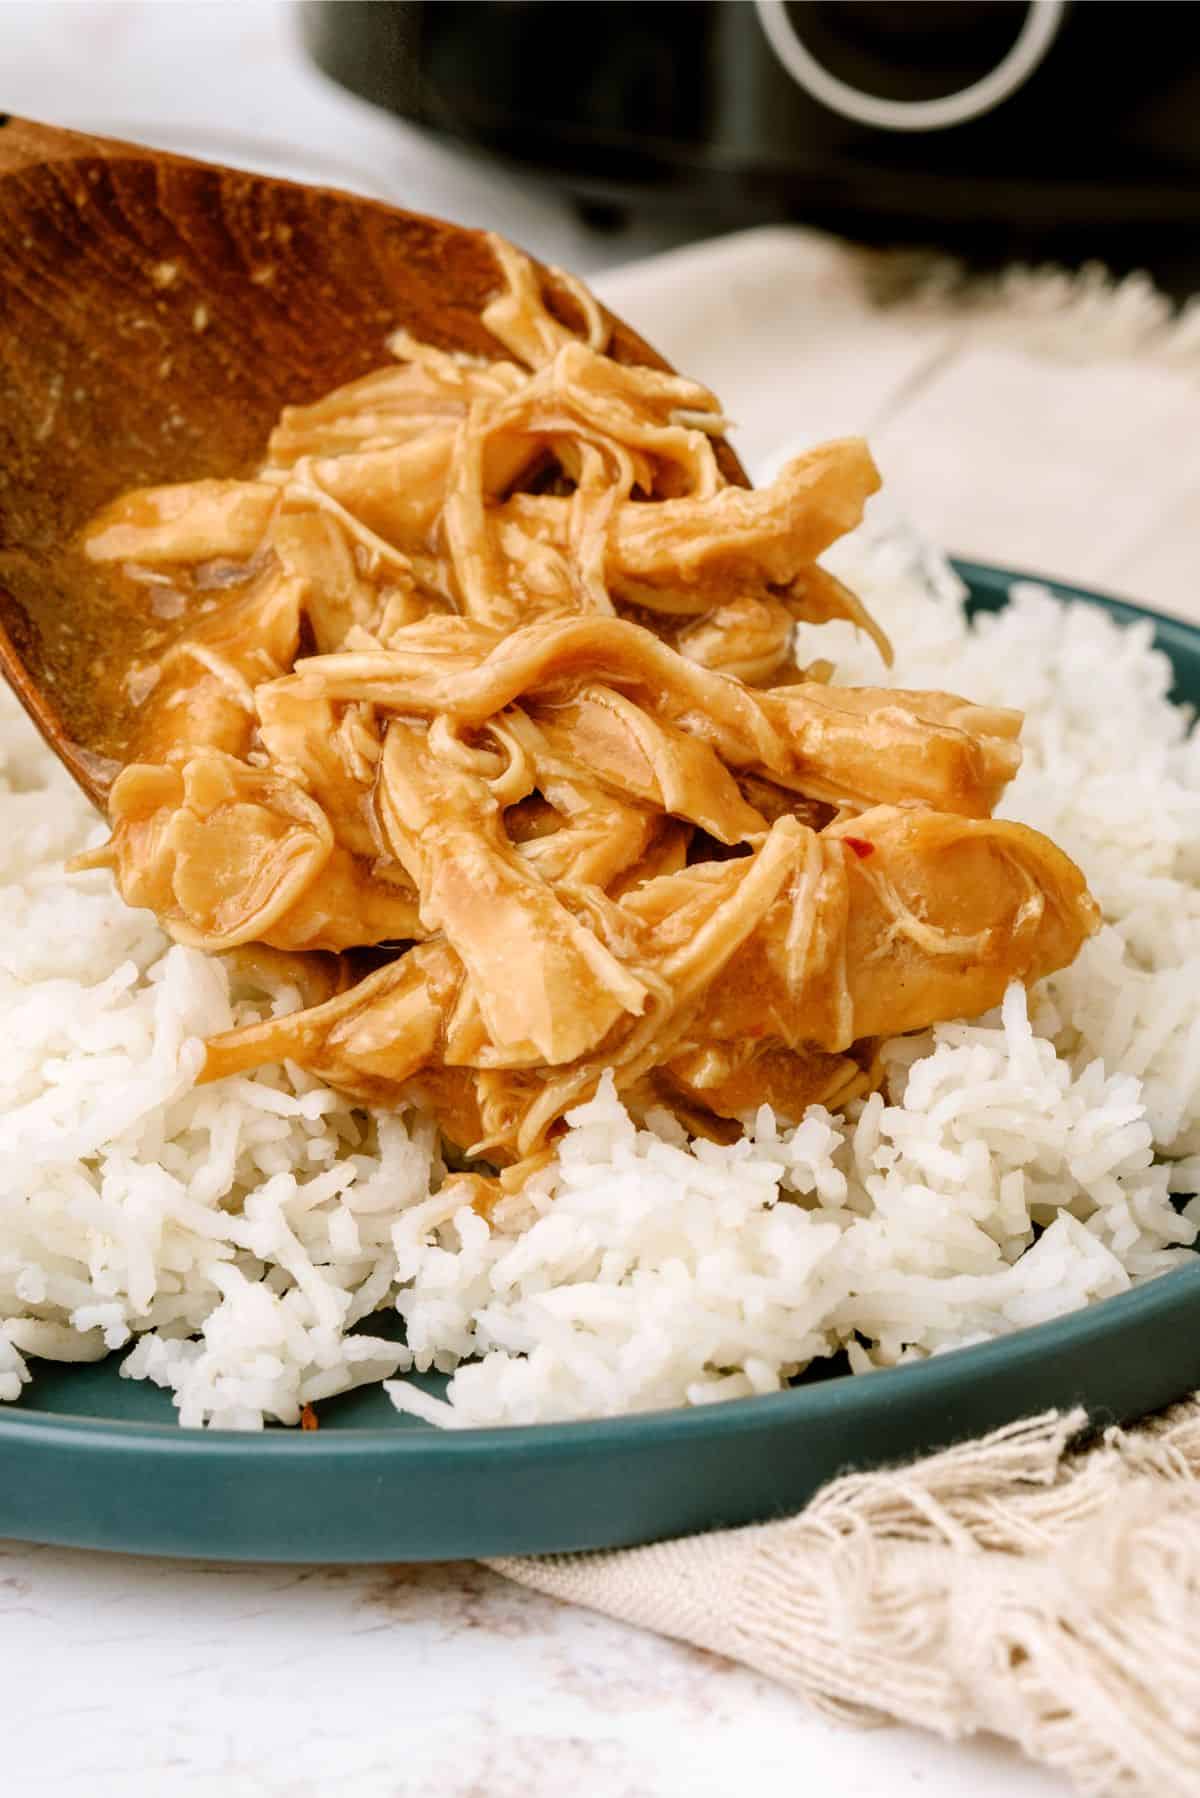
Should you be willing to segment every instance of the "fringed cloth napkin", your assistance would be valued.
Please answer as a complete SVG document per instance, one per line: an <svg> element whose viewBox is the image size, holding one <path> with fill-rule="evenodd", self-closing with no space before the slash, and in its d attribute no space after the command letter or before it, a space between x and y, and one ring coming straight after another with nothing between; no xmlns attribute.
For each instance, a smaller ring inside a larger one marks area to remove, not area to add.
<svg viewBox="0 0 1200 1798"><path fill-rule="evenodd" d="M901 1468L842 1477L822 1490L803 1513L783 1521L616 1552L492 1561L494 1569L525 1585L736 1660L778 1681L837 1719L857 1723L898 1719L956 1739L984 1729L1011 1738L1033 1758L1067 1775L1077 1791L1196 1798L1200 1791L1200 1400L1130 1433L1112 1430L1089 1449L1075 1446L1088 1422L1083 1411L1044 1415Z"/></svg>

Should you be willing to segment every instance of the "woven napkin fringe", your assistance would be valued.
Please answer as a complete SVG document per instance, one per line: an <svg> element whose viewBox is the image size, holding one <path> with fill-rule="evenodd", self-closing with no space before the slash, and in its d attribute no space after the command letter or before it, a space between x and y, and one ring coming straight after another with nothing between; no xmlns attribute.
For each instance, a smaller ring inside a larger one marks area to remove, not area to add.
<svg viewBox="0 0 1200 1798"><path fill-rule="evenodd" d="M1077 1791L1196 1798L1200 1791L1200 1404L1195 1401L1132 1433L1112 1430L1087 1450L1077 1449L1085 1413L1046 1414L902 1468L845 1476L823 1489L803 1513L779 1522L615 1552L492 1561L494 1569L528 1586L727 1656L783 1683L826 1713L846 1721L903 1720L955 1739L984 1729L1008 1736L1033 1758L1067 1775Z"/></svg>
<svg viewBox="0 0 1200 1798"><path fill-rule="evenodd" d="M968 329L973 342L1006 343L1031 352L1075 363L1131 357L1168 368L1194 370L1200 357L1200 299L1194 298L1177 307L1144 271L1117 276L1097 261L1073 270L1052 265L1010 265L996 274L981 276L954 259L925 252L885 251L860 253L859 266L876 302L911 316L925 315L942 323L949 317Z"/></svg>

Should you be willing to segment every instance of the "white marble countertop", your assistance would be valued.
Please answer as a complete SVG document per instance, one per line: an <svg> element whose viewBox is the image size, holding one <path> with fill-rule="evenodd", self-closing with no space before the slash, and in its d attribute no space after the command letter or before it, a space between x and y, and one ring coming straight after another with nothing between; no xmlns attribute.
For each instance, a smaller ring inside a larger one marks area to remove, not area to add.
<svg viewBox="0 0 1200 1798"><path fill-rule="evenodd" d="M784 1692L740 1668L523 1591L474 1566L300 1569L180 1563L0 1544L0 1662L5 1790L138 1798L169 1794L307 1798L334 1792L431 1798L664 1798L787 1797L832 1785L842 1797L1046 1798L1064 1788L998 1742L951 1746L906 1729L848 1732L815 1717ZM282 5L0 4L0 103L12 111L346 186L505 232L543 256L590 274L685 241L687 230L639 223L617 237L591 237L562 202L447 154L339 93L303 65ZM967 508L953 479L972 454L1011 457L1045 396L1035 380L1022 389L1002 347L956 361L944 332L870 324L842 304L831 264L824 312L793 372L810 431L870 427L908 507L962 550L988 552L986 517ZM1127 406L1159 440L1163 479L1154 506L1096 533L1106 493L1127 488L1138 433L1113 429L1099 441L1094 464L1003 524L1020 549L1009 558L1132 587L1163 603L1193 609L1195 393L1115 370L1106 403ZM741 344L733 365L716 316L706 322L713 366L688 368L717 382L746 421L752 460L768 450L779 429L762 407L774 373L767 349ZM684 360L670 305L635 269L604 284L632 321ZM710 311L753 287L764 246L730 247L730 281L708 299ZM1013 399L1003 435L977 415L981 379ZM809 250L774 246L803 261Z"/></svg>
<svg viewBox="0 0 1200 1798"><path fill-rule="evenodd" d="M729 1663L540 1597L470 1564L351 1569L235 1567L136 1559L11 1545L0 1554L0 1687L3 1691L5 1792L79 1792L89 1798L134 1798L219 1793L222 1798L401 1798L733 1798L782 1798L830 1788L849 1798L1051 1798L1063 1788L998 1742L959 1748L907 1730L845 1731L815 1717L781 1689Z"/></svg>

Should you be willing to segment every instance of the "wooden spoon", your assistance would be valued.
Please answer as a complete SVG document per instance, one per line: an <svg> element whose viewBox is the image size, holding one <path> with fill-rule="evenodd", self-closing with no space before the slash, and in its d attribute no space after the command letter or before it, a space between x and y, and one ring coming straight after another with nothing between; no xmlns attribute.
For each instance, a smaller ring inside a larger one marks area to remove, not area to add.
<svg viewBox="0 0 1200 1798"><path fill-rule="evenodd" d="M400 325L442 348L502 354L478 314L503 283L485 234L334 191L248 174L117 141L58 130L0 114L0 666L47 741L91 798L101 807L121 760L129 719L123 672L146 641L148 607L82 557L79 532L104 503L133 486L251 473L283 404L303 403L390 360L385 339ZM614 318L610 353L620 362L668 366L636 333ZM574 300L549 270L541 270L547 302L568 325L580 325ZM721 447L726 477L745 483L735 456Z"/></svg>

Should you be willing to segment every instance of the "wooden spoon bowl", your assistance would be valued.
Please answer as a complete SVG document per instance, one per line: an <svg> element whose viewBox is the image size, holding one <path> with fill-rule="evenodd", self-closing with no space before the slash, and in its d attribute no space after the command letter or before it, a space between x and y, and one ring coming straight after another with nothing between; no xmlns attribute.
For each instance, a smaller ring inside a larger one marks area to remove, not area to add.
<svg viewBox="0 0 1200 1798"><path fill-rule="evenodd" d="M252 472L282 405L307 402L389 360L385 339L399 326L445 349L502 354L478 315L503 282L485 234L341 193L241 172L134 145L60 130L0 115L0 666L42 733L86 792L101 806L121 759L128 718L121 673L145 642L147 611L79 551L79 533L103 504L130 487ZM668 366L640 337L613 318L610 352L620 362ZM570 326L580 323L570 291L542 270L547 303ZM736 458L722 447L726 476L745 482Z"/></svg>

